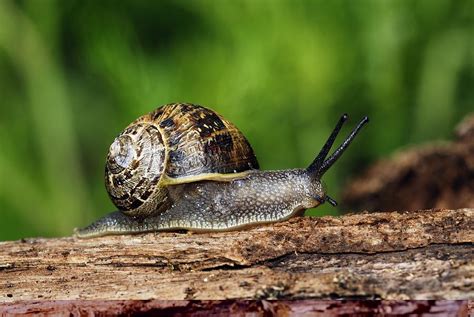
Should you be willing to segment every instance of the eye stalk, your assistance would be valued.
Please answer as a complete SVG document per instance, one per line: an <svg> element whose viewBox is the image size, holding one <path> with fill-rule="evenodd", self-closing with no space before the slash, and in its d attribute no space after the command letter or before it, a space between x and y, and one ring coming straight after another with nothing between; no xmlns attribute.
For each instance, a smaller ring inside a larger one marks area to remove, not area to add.
<svg viewBox="0 0 474 317"><path fill-rule="evenodd" d="M327 158L329 152L343 125L348 120L348 115L344 113L341 117L317 156L307 169L308 173L313 180L319 182L321 178L324 174L341 156L360 131L364 125L368 123L369 119L366 115L351 132L339 147ZM337 206L337 202L329 196L325 194L324 198L320 197L316 199L322 204L327 202L333 206Z"/></svg>
<svg viewBox="0 0 474 317"><path fill-rule="evenodd" d="M368 123L369 119L366 115L351 132L348 136L338 148L327 158L326 158L340 131L343 125L347 121L348 115L344 113L339 120L331 134L322 148L318 155L310 165L307 169L308 173L315 179L320 179L324 174L341 156L360 131L364 125ZM336 202L332 199L327 201L332 204Z"/></svg>

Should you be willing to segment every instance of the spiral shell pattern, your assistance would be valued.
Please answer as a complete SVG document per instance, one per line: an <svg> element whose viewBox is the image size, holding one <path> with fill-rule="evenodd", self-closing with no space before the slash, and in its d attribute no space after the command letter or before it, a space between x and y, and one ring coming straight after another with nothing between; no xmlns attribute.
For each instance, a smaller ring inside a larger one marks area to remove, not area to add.
<svg viewBox="0 0 474 317"><path fill-rule="evenodd" d="M154 125L143 123L129 126L115 140L112 144L107 158L106 173L106 185L109 195L114 203L120 210L138 215L151 213L156 209L158 202L154 196L156 188L159 182L165 166L165 159L166 151L159 131Z"/></svg>
<svg viewBox="0 0 474 317"><path fill-rule="evenodd" d="M190 104L170 104L161 107L150 113L139 118L129 125L112 143L107 159L105 181L109 195L116 206L123 212L133 216L144 216L161 211L171 203L168 198L166 186L170 179L175 184L205 180L209 177L217 181L220 174L230 174L258 168L258 162L248 141L234 125L210 109Z"/></svg>

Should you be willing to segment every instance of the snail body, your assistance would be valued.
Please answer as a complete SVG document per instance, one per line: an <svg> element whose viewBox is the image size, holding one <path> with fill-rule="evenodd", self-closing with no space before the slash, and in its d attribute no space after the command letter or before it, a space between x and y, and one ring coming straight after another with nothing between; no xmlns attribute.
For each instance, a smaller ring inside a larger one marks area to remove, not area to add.
<svg viewBox="0 0 474 317"><path fill-rule="evenodd" d="M147 115L141 117L128 126L115 140L110 149L106 167L106 186L112 200L120 210L105 216L85 228L76 231L77 237L91 237L104 235L180 229L196 231L230 230L265 223L281 221L303 213L306 209L315 207L327 201L335 206L335 201L326 194L320 180L322 176L342 154L368 120L364 118L328 159L328 152L348 115L343 115L320 152L308 168L273 171L262 171L258 169L258 162L249 143L235 126L211 110L203 107L189 104L169 104L161 107Z"/></svg>

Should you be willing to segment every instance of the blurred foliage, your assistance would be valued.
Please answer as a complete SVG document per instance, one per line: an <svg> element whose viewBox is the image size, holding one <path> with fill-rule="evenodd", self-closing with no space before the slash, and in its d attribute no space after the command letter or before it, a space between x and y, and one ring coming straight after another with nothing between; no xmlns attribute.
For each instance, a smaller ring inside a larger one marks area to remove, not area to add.
<svg viewBox="0 0 474 317"><path fill-rule="evenodd" d="M377 158L387 156L398 148L429 140L450 138L452 129L461 117L474 108L473 0L333 1L209 1L78 1L40 0L22 1L0 0L0 92L1 102L0 133L0 240L37 235L45 236L70 235L74 226L82 226L113 209L103 185L103 172L106 153L115 136L132 120L162 104L179 101L193 102L211 107L235 123L248 137L256 152L263 169L280 169L306 166L319 150L341 113L350 113L350 127L366 113L372 121L346 154L325 177L329 193L336 198L345 181ZM338 213L332 206L321 206L313 214Z"/></svg>

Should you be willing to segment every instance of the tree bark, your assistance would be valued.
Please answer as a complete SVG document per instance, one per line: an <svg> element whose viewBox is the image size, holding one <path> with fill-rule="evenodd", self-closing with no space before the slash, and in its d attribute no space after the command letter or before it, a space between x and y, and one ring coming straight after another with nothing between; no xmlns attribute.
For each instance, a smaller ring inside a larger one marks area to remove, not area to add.
<svg viewBox="0 0 474 317"><path fill-rule="evenodd" d="M474 208L474 113L466 117L455 130L456 139L451 142L439 142L429 143L402 150L388 158L376 162L345 186L341 203L346 210L390 211L395 210L415 210L435 208Z"/></svg>
<svg viewBox="0 0 474 317"><path fill-rule="evenodd" d="M0 243L0 297L2 302L12 302L20 300L103 300L107 299L126 300L170 300L283 299L287 300L322 299L471 299L474 294L473 209L433 210L410 212L366 213L322 218L299 217L277 224L261 226L242 231L197 234L165 233L113 236L89 239L70 237L52 239L36 238Z"/></svg>
<svg viewBox="0 0 474 317"><path fill-rule="evenodd" d="M323 300L319 301L311 300L281 300L277 301L259 300L186 301L162 301L158 300L142 301L125 300L121 301L41 301L11 304L0 308L0 313L7 315L37 316L41 313L42 315L67 316L128 316L132 315L168 316L249 316L262 317L275 316L296 317L323 316L327 317L336 316L393 316L444 317L448 316L459 317L471 317L472 309L468 301L448 301L444 300L432 301L381 301L373 300L357 301Z"/></svg>

